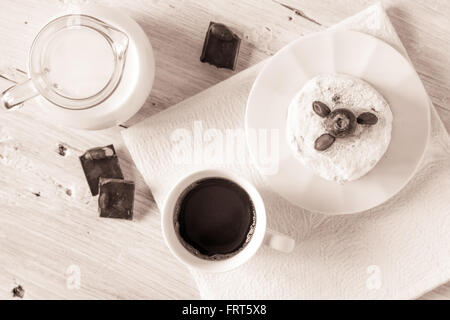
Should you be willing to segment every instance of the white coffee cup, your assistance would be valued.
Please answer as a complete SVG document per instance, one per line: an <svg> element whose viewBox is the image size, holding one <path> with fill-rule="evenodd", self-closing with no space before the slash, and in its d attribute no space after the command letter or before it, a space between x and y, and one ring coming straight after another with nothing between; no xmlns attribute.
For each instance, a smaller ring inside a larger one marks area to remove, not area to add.
<svg viewBox="0 0 450 320"><path fill-rule="evenodd" d="M162 230L165 241L170 251L176 258L189 267L211 272L224 272L235 268L241 265L250 259L257 251L263 243L274 249L287 253L293 250L295 243L293 239L270 230L266 226L266 213L264 203L258 191L249 181L239 176L224 170L212 169L194 172L181 179L171 190L168 195L164 204L161 215ZM209 260L198 257L185 248L179 239L175 229L174 219L176 206L180 197L186 189L193 183L206 178L222 178L227 179L241 186L249 195L254 205L256 217L256 223L254 232L249 241L239 252L228 258L221 260Z"/></svg>

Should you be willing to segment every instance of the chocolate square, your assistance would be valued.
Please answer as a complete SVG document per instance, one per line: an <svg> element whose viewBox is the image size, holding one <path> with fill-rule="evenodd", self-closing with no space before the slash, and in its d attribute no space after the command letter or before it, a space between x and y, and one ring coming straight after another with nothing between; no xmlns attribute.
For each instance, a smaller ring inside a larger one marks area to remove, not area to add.
<svg viewBox="0 0 450 320"><path fill-rule="evenodd" d="M107 145L109 146L93 148L87 151L81 156L79 158L92 194L94 196L98 194L99 179L100 177L122 179L124 178L121 170L115 150L113 145Z"/></svg>
<svg viewBox="0 0 450 320"><path fill-rule="evenodd" d="M240 38L224 25L219 23L212 22L211 21L206 35L200 60L202 62L206 62L219 68L225 68L235 70L240 46Z"/></svg>
<svg viewBox="0 0 450 320"><path fill-rule="evenodd" d="M133 214L134 195L135 185L133 181L117 179L100 178L99 183L99 198L98 200L100 217L132 220Z"/></svg>

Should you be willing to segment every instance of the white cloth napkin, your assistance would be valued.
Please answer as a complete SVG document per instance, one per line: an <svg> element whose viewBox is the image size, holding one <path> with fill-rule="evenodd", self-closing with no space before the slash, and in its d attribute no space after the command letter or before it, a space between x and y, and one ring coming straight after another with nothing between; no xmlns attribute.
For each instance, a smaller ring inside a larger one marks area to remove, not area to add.
<svg viewBox="0 0 450 320"><path fill-rule="evenodd" d="M267 209L269 227L287 234L296 239L297 244L292 254L283 254L266 247L261 248L253 259L244 265L232 271L220 274L205 273L191 270L203 299L318 299L342 298L369 299L407 299L417 297L450 279L450 138L432 106L432 134L422 167L410 183L396 196L385 204L363 213L344 216L326 216L310 212L291 205L272 191L248 160L249 155L244 150L241 160L233 163L224 163L224 167L239 173L253 181L263 196ZM212 157L205 156L204 160L192 159L193 163L182 163L177 157L181 153L190 154L195 147L195 140L200 128L214 128L224 133L226 129L244 128L245 107L249 91L262 63L260 63L124 131L123 137L132 157L150 188L159 207L161 207L168 191L179 178L190 171L214 165L211 161ZM333 28L349 29L373 35L392 45L406 56L406 52L383 8L378 4L340 23ZM180 149L180 141L175 139L181 128L192 135L192 144Z"/></svg>

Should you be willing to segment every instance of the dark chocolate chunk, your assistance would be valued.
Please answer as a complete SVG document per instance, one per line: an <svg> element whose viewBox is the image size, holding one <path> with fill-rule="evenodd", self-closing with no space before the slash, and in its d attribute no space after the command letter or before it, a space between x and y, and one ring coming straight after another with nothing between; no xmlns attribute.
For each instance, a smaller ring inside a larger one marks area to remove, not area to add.
<svg viewBox="0 0 450 320"><path fill-rule="evenodd" d="M23 298L25 294L25 292L24 288L20 285L19 285L12 289L13 298L14 297Z"/></svg>
<svg viewBox="0 0 450 320"><path fill-rule="evenodd" d="M58 151L57 151L59 155L64 156L66 156L67 152L67 147L62 144L59 144L58 147Z"/></svg>
<svg viewBox="0 0 450 320"><path fill-rule="evenodd" d="M100 217L132 220L133 214L134 195L135 185L133 181L124 180L118 179L100 178L99 185L99 198L98 200Z"/></svg>
<svg viewBox="0 0 450 320"><path fill-rule="evenodd" d="M113 144L109 146L94 148L87 151L80 158L81 164L83 169L92 194L94 196L98 194L99 179L100 177L107 178L124 179Z"/></svg>
<svg viewBox="0 0 450 320"><path fill-rule="evenodd" d="M219 68L225 68L235 70L240 44L240 38L224 25L219 23L212 22L211 21L206 35L201 57L200 58L200 62L206 62Z"/></svg>

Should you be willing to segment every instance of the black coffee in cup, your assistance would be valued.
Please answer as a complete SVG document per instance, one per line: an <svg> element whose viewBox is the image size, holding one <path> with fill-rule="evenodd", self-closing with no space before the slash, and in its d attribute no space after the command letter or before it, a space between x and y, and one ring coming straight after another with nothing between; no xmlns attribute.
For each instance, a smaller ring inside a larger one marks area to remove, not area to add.
<svg viewBox="0 0 450 320"><path fill-rule="evenodd" d="M177 235L182 244L193 254L202 258L215 260L228 258L236 254L245 247L252 235L256 224L256 219L254 205L248 193L239 185L229 180L221 178L206 178L191 184L180 196L175 207L174 222Z"/></svg>

